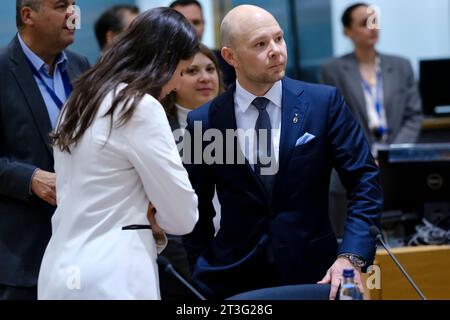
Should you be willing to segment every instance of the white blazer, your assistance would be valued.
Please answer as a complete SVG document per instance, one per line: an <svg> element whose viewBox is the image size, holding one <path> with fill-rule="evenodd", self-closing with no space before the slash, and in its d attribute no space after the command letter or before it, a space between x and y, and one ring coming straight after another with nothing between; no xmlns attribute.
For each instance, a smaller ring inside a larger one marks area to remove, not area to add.
<svg viewBox="0 0 450 320"><path fill-rule="evenodd" d="M126 225L149 225L146 214L150 200L157 210L156 219L161 228L170 234L181 235L192 231L198 219L197 199L179 155L163 107L151 95L146 95L139 104L130 121L123 127L115 128L109 133L110 117L102 117L111 105L113 97L112 91L104 100L92 125L85 133L77 145L72 147L70 154L54 148L57 198L58 207L52 219L52 236L43 258L38 281L38 299L160 299L159 284L156 261L157 253L151 230L121 230ZM119 91L126 85L120 84Z"/></svg>

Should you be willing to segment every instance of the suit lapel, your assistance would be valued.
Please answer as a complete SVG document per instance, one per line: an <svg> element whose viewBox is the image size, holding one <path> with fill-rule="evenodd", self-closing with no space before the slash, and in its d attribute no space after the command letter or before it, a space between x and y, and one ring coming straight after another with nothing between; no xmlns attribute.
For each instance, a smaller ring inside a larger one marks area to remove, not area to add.
<svg viewBox="0 0 450 320"><path fill-rule="evenodd" d="M393 107L392 109L393 102L392 100L394 95L393 91L396 87L394 76L393 78L394 67L386 57L380 54L381 64L381 69L383 85L383 91L384 107L386 114L386 119L388 128L392 128L392 121L394 120Z"/></svg>
<svg viewBox="0 0 450 320"><path fill-rule="evenodd" d="M13 41L10 47L10 57L13 62L11 70L27 102L36 124L42 139L48 150L52 155L52 150L49 137L49 133L52 131L52 127L46 106L29 66L21 47L17 37Z"/></svg>
<svg viewBox="0 0 450 320"><path fill-rule="evenodd" d="M211 128L216 128L220 130L225 138L226 137L226 130L229 129L236 133L237 126L234 101L235 85L233 85L228 91L214 101L211 107L210 114ZM239 159L245 159L245 171L256 183L261 192L265 195L268 200L269 197L260 179L256 174L243 154L237 136L235 136L233 144L234 146L234 155ZM229 150L225 150L224 155L228 154ZM224 138L224 148L226 148L226 143Z"/></svg>
<svg viewBox="0 0 450 320"><path fill-rule="evenodd" d="M296 142L304 128L305 120L309 105L305 100L301 99L304 90L300 87L292 80L286 77L283 81L282 114L279 160L279 169L278 176L280 176L280 172L285 168L295 147ZM277 178L275 184L277 184L278 178Z"/></svg>
<svg viewBox="0 0 450 320"><path fill-rule="evenodd" d="M347 85L349 89L349 93L353 95L354 99L356 100L354 112L358 112L363 120L362 126L363 124L366 128L366 132L368 132L368 116L366 106L366 102L363 90L361 84L362 79L360 73L355 55L354 54L350 54L345 57L345 60L343 66L345 73Z"/></svg>
<svg viewBox="0 0 450 320"><path fill-rule="evenodd" d="M211 107L210 113L211 119L211 127L216 128L224 132L228 129L237 130L236 118L234 108L234 98L235 86L233 86L214 101Z"/></svg>
<svg viewBox="0 0 450 320"><path fill-rule="evenodd" d="M72 87L73 85L73 81L77 79L77 76L79 76L80 72L75 72L74 68L70 62L70 59L67 64L67 74L70 80Z"/></svg>
<svg viewBox="0 0 450 320"><path fill-rule="evenodd" d="M70 59L70 53L66 51L67 59L68 59L67 68L67 74L71 83L72 87L73 86L75 81L79 79L82 74L88 70L89 66L87 65L86 69L84 69L79 65L75 64L74 61L76 59Z"/></svg>

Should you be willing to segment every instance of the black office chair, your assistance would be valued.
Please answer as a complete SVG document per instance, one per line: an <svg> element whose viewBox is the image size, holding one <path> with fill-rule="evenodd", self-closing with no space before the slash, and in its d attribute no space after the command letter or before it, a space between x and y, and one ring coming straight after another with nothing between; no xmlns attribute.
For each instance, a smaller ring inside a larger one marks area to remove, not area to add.
<svg viewBox="0 0 450 320"><path fill-rule="evenodd" d="M226 299L227 300L329 300L329 294L331 289L331 285L306 284L308 285L298 285L275 287L271 288L267 288L246 292L236 295Z"/></svg>
<svg viewBox="0 0 450 320"><path fill-rule="evenodd" d="M329 300L329 295L332 285L306 284L304 285L296 285L267 288L260 289L246 292L235 295L224 300ZM162 256L158 256L157 262L161 273L167 273L168 276L173 277L176 282L178 282L192 294L192 297L202 300L206 300L206 298L175 269L168 259Z"/></svg>

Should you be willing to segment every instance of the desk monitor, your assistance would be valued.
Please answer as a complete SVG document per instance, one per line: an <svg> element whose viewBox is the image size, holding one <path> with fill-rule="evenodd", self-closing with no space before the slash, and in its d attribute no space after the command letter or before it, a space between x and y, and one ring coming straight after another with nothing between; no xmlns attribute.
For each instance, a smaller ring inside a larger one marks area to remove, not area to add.
<svg viewBox="0 0 450 320"><path fill-rule="evenodd" d="M380 168L380 176L385 198L384 203L384 212L400 212L403 214L416 214L418 218L426 217L431 220L444 216L450 215L450 144L412 144L408 145L392 145L379 151L378 156Z"/></svg>
<svg viewBox="0 0 450 320"><path fill-rule="evenodd" d="M423 104L423 111L426 116L450 116L450 59L440 59L438 60L424 60L420 61L420 87Z"/></svg>

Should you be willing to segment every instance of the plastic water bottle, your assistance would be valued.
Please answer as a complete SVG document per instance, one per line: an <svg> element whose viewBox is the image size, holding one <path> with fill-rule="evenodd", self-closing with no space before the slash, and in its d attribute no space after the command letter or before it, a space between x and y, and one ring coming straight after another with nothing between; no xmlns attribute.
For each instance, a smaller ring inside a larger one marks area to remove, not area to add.
<svg viewBox="0 0 450 320"><path fill-rule="evenodd" d="M342 285L341 286L339 298L341 300L363 300L363 297L356 284L355 285L354 276L354 270L352 269L346 269L343 273L344 280Z"/></svg>

